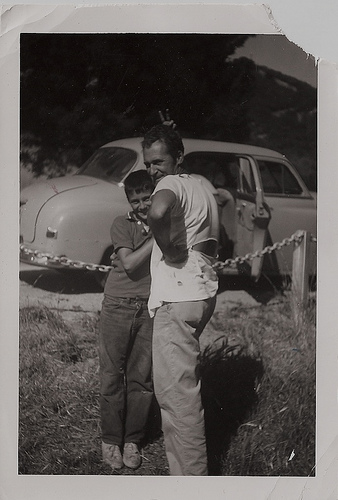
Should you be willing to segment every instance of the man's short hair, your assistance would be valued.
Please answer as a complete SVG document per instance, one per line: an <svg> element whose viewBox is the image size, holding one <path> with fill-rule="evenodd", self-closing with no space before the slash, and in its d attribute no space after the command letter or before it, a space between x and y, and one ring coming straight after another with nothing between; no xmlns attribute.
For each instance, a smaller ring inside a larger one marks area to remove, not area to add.
<svg viewBox="0 0 338 500"><path fill-rule="evenodd" d="M129 196L133 193L138 194L145 191L153 191L155 186L151 177L146 170L137 170L128 175L124 181L124 186L126 195L129 200Z"/></svg>
<svg viewBox="0 0 338 500"><path fill-rule="evenodd" d="M144 136L142 143L142 149L150 148L154 142L159 141L165 144L167 149L168 154L175 160L179 157L180 153L184 154L184 148L182 140L179 134L171 127L167 125L160 124L152 127Z"/></svg>

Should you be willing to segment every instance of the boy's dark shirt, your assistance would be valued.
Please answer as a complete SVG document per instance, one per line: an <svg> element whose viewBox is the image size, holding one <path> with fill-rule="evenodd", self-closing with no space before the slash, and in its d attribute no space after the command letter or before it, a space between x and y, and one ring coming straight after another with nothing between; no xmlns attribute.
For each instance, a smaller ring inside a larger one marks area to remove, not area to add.
<svg viewBox="0 0 338 500"><path fill-rule="evenodd" d="M131 279L125 271L118 257L114 261L114 268L109 272L104 291L105 295L113 297L133 298L137 297L142 298L148 298L150 287L150 256L133 274ZM151 237L149 233L145 234L144 225L135 219L132 212L122 216L118 216L114 221L111 227L111 237L114 247L115 253L121 248L128 248L134 251L141 247L145 241Z"/></svg>

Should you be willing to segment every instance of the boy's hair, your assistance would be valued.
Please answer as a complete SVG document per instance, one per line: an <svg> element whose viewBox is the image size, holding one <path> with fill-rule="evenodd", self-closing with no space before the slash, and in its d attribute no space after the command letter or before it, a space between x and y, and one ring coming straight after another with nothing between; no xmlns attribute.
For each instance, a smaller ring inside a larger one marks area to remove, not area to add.
<svg viewBox="0 0 338 500"><path fill-rule="evenodd" d="M155 187L153 181L151 177L146 170L137 170L128 175L124 181L124 187L126 195L128 199L132 193L139 193L144 191L148 191L152 192Z"/></svg>
<svg viewBox="0 0 338 500"><path fill-rule="evenodd" d="M184 148L182 140L179 134L171 127L167 125L160 124L152 127L149 131L145 133L144 138L142 142L142 149L149 148L154 142L159 141L165 144L167 149L168 154L175 160L177 159L180 153L184 154Z"/></svg>

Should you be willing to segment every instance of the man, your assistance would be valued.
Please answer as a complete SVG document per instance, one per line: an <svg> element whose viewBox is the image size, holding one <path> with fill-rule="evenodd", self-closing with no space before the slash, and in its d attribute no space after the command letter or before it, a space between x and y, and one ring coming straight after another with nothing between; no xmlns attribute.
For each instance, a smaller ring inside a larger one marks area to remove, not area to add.
<svg viewBox="0 0 338 500"><path fill-rule="evenodd" d="M184 149L182 141L177 132L170 127L162 124L154 127L145 135L143 144L144 163L156 185L148 215L148 222L155 240L151 260L151 289L148 307L150 315L154 317L153 340L153 368L155 393L161 409L162 422L166 451L171 475L207 475L207 463L204 420L204 413L201 400L199 366L199 337L214 311L218 282L212 263L217 252L219 227L217 205L212 192L205 188L201 180L182 172Z"/></svg>

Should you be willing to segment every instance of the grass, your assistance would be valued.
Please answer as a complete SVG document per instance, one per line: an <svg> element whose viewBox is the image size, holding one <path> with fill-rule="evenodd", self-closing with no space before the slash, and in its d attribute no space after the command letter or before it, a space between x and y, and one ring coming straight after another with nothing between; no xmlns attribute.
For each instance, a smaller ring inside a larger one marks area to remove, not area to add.
<svg viewBox="0 0 338 500"><path fill-rule="evenodd" d="M315 319L315 303L311 304L307 310L302 328L295 328L292 318L292 305L288 299L272 306L256 307L251 309L239 308L226 319L224 313L218 313L219 328L226 324L226 338L232 338L233 345L238 345L238 351L233 351L213 361L213 369L217 376L216 380L222 380L218 393L223 395L223 399L218 406L218 414L231 410L230 414L223 416L223 430L227 429L227 436L223 435L223 447L213 464L215 473L223 475L264 476L309 476L314 474L315 456ZM215 419L215 410L211 419Z"/></svg>
<svg viewBox="0 0 338 500"><path fill-rule="evenodd" d="M308 476L314 474L315 454L315 303L309 305L302 328L295 328L290 300L285 297L274 304L215 313L213 321L221 335L202 354L202 391L205 408L206 428L210 475ZM101 462L98 391L98 361L97 352L98 318L83 315L81 321L67 325L58 313L53 313L45 308L25 308L20 311L20 375L19 474L112 475L110 468ZM154 475L169 475L162 437L159 431L159 414L154 404L143 450L143 465L135 472L125 468L113 474Z"/></svg>
<svg viewBox="0 0 338 500"><path fill-rule="evenodd" d="M65 324L60 315L53 313L46 308L25 308L20 311L20 344L19 413L19 474L98 475L111 474L110 468L101 462L101 444L99 423L97 338L98 332L98 319L84 315L82 321L71 328ZM158 427L156 423L157 411L154 407L153 417L148 434L147 445L144 450L144 466L133 474L161 475L168 473L162 438L158 436ZM152 438L157 432L156 441ZM129 472L124 469L124 474Z"/></svg>

